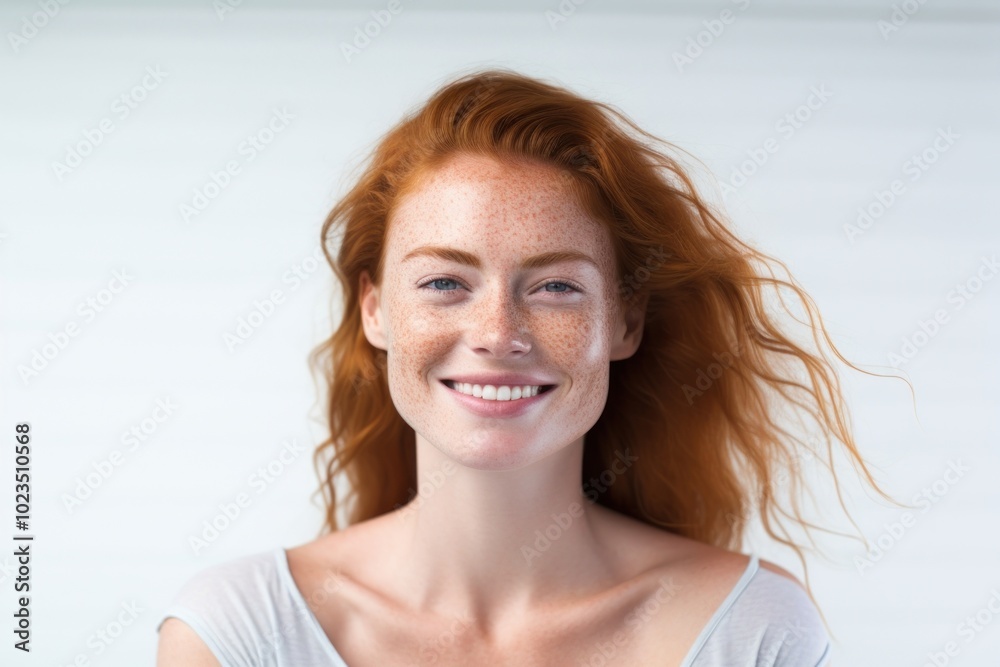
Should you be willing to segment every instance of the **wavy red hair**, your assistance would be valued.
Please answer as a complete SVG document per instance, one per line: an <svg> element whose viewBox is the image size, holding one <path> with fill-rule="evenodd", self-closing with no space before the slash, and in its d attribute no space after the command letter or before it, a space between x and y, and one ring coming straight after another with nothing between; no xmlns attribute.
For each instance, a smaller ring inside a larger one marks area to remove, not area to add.
<svg viewBox="0 0 1000 667"><path fill-rule="evenodd" d="M333 207L322 228L323 249L342 287L342 320L331 337L312 351L310 362L323 373L330 434L314 453L326 509L325 532L338 530L336 477L347 478L348 525L373 518L408 503L416 493L415 434L394 409L388 388L384 352L370 345L362 331L358 280L365 270L380 285L387 225L395 205L442 161L458 152L484 155L508 164L529 161L546 163L567 178L588 213L610 229L620 280L621 307L645 307L644 338L633 357L611 363L607 407L586 436L581 484L611 467L616 451L630 450L641 462L597 499L601 504L654 526L719 547L739 550L750 515L757 512L768 535L803 554L784 528L782 515L806 528L819 528L803 519L798 504L803 478L799 458L821 454L804 441L822 442L842 507L843 500L832 461L836 442L880 495L895 503L877 485L854 442L836 371L823 345L856 371L833 345L814 303L781 263L737 238L695 188L690 175L664 148L673 146L642 130L612 106L586 99L560 87L501 68L462 75L443 86L421 107L381 137L352 188ZM792 311L781 297L777 314L764 306L768 291L791 294L806 315L813 345L804 348L779 326L778 315ZM813 425L797 432L791 429L787 407ZM787 479L791 515L774 492ZM779 266L788 278L775 276Z"/></svg>

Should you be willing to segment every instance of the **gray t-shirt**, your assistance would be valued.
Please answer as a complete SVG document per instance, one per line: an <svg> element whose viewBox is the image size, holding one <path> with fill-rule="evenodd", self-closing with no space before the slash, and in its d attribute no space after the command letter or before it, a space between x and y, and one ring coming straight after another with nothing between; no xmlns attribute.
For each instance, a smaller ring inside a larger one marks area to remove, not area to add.
<svg viewBox="0 0 1000 667"><path fill-rule="evenodd" d="M331 643L291 576L284 548L277 548L205 568L187 581L161 615L157 631L167 617L176 617L188 624L206 644L223 667L263 667L348 666ZM695 640L681 667L830 667L831 642L818 612L802 586L788 578L759 566L757 554L752 554L745 572Z"/></svg>

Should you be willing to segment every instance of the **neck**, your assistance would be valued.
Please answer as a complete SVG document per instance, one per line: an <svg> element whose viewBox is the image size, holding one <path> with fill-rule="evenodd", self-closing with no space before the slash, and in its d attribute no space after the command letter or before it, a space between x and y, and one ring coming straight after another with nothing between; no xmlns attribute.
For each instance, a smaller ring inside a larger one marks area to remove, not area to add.
<svg viewBox="0 0 1000 667"><path fill-rule="evenodd" d="M581 487L583 437L544 459L515 470L497 471L463 467L417 435L418 495L398 512L400 540L394 542L392 558L395 588L415 609L439 611L468 618L478 625L490 626L492 617L517 616L543 599L552 600L593 584L613 581L612 561L598 532L605 510L588 499Z"/></svg>

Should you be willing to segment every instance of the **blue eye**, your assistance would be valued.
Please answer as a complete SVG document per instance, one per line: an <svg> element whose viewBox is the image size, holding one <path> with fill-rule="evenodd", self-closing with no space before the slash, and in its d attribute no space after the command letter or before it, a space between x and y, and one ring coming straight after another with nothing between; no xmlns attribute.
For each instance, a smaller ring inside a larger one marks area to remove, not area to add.
<svg viewBox="0 0 1000 667"><path fill-rule="evenodd" d="M423 288L436 283L452 283L458 285L457 281L447 278L437 278L429 281L420 286ZM455 291L446 289L442 290L436 289L431 290L434 291Z"/></svg>
<svg viewBox="0 0 1000 667"><path fill-rule="evenodd" d="M457 291L457 287L465 287L455 279L442 277L429 280L418 286L422 289L427 289L433 292L448 292ZM543 285L543 289L548 293L563 295L568 295L575 292L582 292L582 290L569 282L561 281L549 281ZM441 283L456 285L456 289L438 289ZM552 291L552 290L545 289L552 285L556 285L561 286L566 289Z"/></svg>

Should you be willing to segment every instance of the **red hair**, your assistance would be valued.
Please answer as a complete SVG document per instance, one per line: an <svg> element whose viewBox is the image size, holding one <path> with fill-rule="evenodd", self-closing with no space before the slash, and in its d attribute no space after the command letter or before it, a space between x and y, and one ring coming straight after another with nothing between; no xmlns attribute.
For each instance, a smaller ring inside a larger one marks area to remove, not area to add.
<svg viewBox="0 0 1000 667"><path fill-rule="evenodd" d="M309 356L329 387L326 407L331 435L314 451L326 508L325 531L338 530L335 477L343 472L349 485L347 524L368 520L408 503L417 492L415 434L395 410L388 389L384 352L369 344L362 330L358 280L365 270L380 285L387 226L393 207L444 159L459 152L481 155L510 164L526 161L547 163L569 180L588 214L611 230L622 306L645 306L644 338L634 356L611 363L607 406L585 438L581 484L610 468L617 453L629 450L639 463L596 499L602 505L668 531L723 548L739 550L750 512L757 511L769 536L796 550L804 566L801 547L789 538L781 516L810 529L798 507L802 473L795 459L819 454L805 444L807 437L786 428L786 408L807 419L823 445L834 481L833 454L837 442L868 481L884 497L855 445L835 369L822 344L853 369L872 375L848 362L834 346L811 299L792 278L775 277L774 267L788 268L737 238L696 191L691 179L678 162L655 144L671 145L645 132L612 106L583 98L562 88L505 69L466 74L442 86L425 104L381 137L354 186L331 210L322 228L323 249L343 289L343 317L337 330ZM790 293L806 314L815 349L805 349L784 332L764 303L768 289ZM773 492L781 479L788 479L793 514L786 512ZM336 258L329 250L335 231L340 236Z"/></svg>

